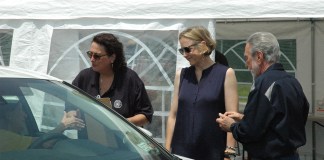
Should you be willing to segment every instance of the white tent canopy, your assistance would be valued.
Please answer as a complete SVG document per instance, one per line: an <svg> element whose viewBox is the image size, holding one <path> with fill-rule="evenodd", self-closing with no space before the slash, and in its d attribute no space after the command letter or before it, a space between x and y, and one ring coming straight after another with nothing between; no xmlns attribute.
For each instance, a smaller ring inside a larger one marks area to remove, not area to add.
<svg viewBox="0 0 324 160"><path fill-rule="evenodd" d="M47 71L48 54L50 50L52 32L56 29L85 29L140 30L180 30L188 26L195 25L205 25L213 34L215 31L214 20L223 20L230 21L238 19L242 20L261 19L291 19L320 18L324 17L324 4L319 0L311 0L307 1L303 0L280 0L262 1L258 0L246 1L234 0L236 1L220 1L210 0L200 1L180 0L148 1L144 0L122 1L90 0L91 1L77 0L62 0L58 1L52 0L26 0L22 1L18 0L3 0L0 4L0 29L14 29L10 65L26 68L43 72ZM186 65L182 57L178 57L178 68Z"/></svg>
<svg viewBox="0 0 324 160"><path fill-rule="evenodd" d="M323 51L324 31L324 5L323 0L252 0L248 1L236 0L231 1L209 0L117 0L27 0L2 0L0 4L0 65L6 65L24 68L49 74L70 82L82 68L90 67L90 63L85 53L89 47L91 39L96 33L107 32L117 35L124 45L128 66L136 71L143 80L149 93L155 111L154 120L149 128L153 133L153 137L160 142L164 143L165 133L165 121L168 114L173 88L173 79L176 68L187 66L187 61L177 52L179 31L189 26L200 25L206 26L216 39L227 40L238 40L241 45L250 33L261 30L272 32L281 40L290 40L295 46L296 51L294 56L292 73L299 79L312 106L316 107L318 101L324 98L324 82L324 74L321 70L324 66L321 61L324 57ZM224 50L224 54L237 53L233 48ZM235 68L237 74L245 69ZM318 150L323 150L324 146L320 146ZM243 63L243 57L238 62Z"/></svg>
<svg viewBox="0 0 324 160"><path fill-rule="evenodd" d="M148 19L152 20L161 19L213 19L246 18L322 18L324 15L324 3L320 0L254 0L246 1L236 0L230 1L208 0L201 1L187 0L152 0L148 1L144 0L121 0L117 1L97 0L62 0L58 1L54 0L26 0L22 1L16 0L2 0L0 5L1 9L0 14L0 19L6 19L10 20L15 19L43 19L47 20L52 19L67 19L90 18L132 19Z"/></svg>
<svg viewBox="0 0 324 160"><path fill-rule="evenodd" d="M96 29L145 30L180 30L185 27L193 25L205 25L213 34L215 30L214 21L222 19L230 21L234 19L241 19L245 20L254 19L263 19L267 18L276 19L290 19L319 18L324 17L324 4L319 0L311 0L307 1L303 0L277 0L265 1L255 0L243 2L239 0L231 1L218 1L212 0L198 1L180 0L148 1L144 0L128 1L117 1L95 0L90 1L78 0L62 0L58 1L52 0L26 0L22 1L16 0L3 0L0 4L1 9L0 12L0 29L14 29L12 49L11 52L12 56L10 65L31 69L43 72L47 71L46 62L49 60L45 53L49 53L52 33L54 29ZM178 57L178 67L185 65L182 57ZM34 59L30 59L33 55Z"/></svg>

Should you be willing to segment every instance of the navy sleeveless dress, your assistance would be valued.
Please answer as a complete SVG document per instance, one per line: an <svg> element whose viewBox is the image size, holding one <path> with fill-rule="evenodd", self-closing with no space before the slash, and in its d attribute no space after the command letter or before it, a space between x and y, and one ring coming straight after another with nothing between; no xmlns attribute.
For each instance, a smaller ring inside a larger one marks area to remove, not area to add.
<svg viewBox="0 0 324 160"><path fill-rule="evenodd" d="M223 159L225 147L226 147L226 132L222 131L216 122L216 118L219 118L218 113L225 113L224 90L224 83L226 72L229 67L216 63L215 64L206 69L202 72L202 76L199 83L196 78L195 69L193 66L187 68L183 68L180 79L178 109L174 132L171 146L172 148L172 153L194 159L199 160L216 160Z"/></svg>

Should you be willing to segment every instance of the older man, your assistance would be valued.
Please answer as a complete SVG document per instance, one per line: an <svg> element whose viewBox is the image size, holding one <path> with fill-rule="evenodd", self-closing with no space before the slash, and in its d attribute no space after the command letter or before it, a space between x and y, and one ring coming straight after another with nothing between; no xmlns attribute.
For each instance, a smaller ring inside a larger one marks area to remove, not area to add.
<svg viewBox="0 0 324 160"><path fill-rule="evenodd" d="M254 81L249 94L247 103L243 114L235 112L228 112L219 115L220 117L216 119L222 129L226 131L231 132L236 140L242 143L248 154L251 159L274 159L278 160L285 159L300 159L296 149L306 143L305 129L309 108L309 104L304 94L301 86L297 79L287 73L279 62L280 52L279 44L276 38L273 34L266 32L258 32L253 34L247 39L244 56L246 61L247 68L251 71Z"/></svg>

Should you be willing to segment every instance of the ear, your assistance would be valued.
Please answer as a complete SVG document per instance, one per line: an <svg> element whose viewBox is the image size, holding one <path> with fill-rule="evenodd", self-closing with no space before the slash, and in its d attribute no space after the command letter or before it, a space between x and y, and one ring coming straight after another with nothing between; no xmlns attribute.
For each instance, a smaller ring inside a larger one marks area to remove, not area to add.
<svg viewBox="0 0 324 160"><path fill-rule="evenodd" d="M257 51L257 61L259 62L263 62L264 58L264 53L260 51Z"/></svg>
<svg viewBox="0 0 324 160"><path fill-rule="evenodd" d="M204 41L202 41L200 42L201 46L205 49L206 48L208 48L207 45L208 44Z"/></svg>
<svg viewBox="0 0 324 160"><path fill-rule="evenodd" d="M205 41L201 41L200 43L206 45L206 42Z"/></svg>
<svg viewBox="0 0 324 160"><path fill-rule="evenodd" d="M115 63L114 62L116 58L116 54L112 54L110 57L111 61L111 63Z"/></svg>
<svg viewBox="0 0 324 160"><path fill-rule="evenodd" d="M207 43L204 41L202 41L200 42L201 50L203 53L208 51L210 49L207 47Z"/></svg>

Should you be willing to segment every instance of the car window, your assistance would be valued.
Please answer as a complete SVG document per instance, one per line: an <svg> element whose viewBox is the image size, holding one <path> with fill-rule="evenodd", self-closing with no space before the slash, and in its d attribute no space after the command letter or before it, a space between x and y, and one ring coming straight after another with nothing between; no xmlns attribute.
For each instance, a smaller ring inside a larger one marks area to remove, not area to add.
<svg viewBox="0 0 324 160"><path fill-rule="evenodd" d="M173 157L169 153L149 137L144 134L132 124L127 122L124 118L110 109L106 109L104 105L80 91L62 82L36 79L6 79L2 78L0 81L0 104L4 104L3 108L8 108L8 103L19 103L21 106L20 114L24 117L22 130L15 133L15 140L19 136L24 145L12 143L11 146L16 149L8 149L10 145L0 144L0 157L4 157L12 159L24 159L26 155L32 155L31 158L36 159L45 156L49 156L53 159L78 159L82 158L89 159L99 157L106 159L152 159L156 160L163 159L170 159ZM77 111L85 124L85 128L79 130L71 128L66 129L61 135L57 133L53 134L53 130L57 129L60 124L63 117L68 111ZM0 129L0 140L5 138L10 139L8 128L4 127ZM37 152L29 153L35 150L41 150L44 152ZM38 142L43 140L47 142ZM0 114L4 118L5 116ZM41 144L35 144L36 142Z"/></svg>

